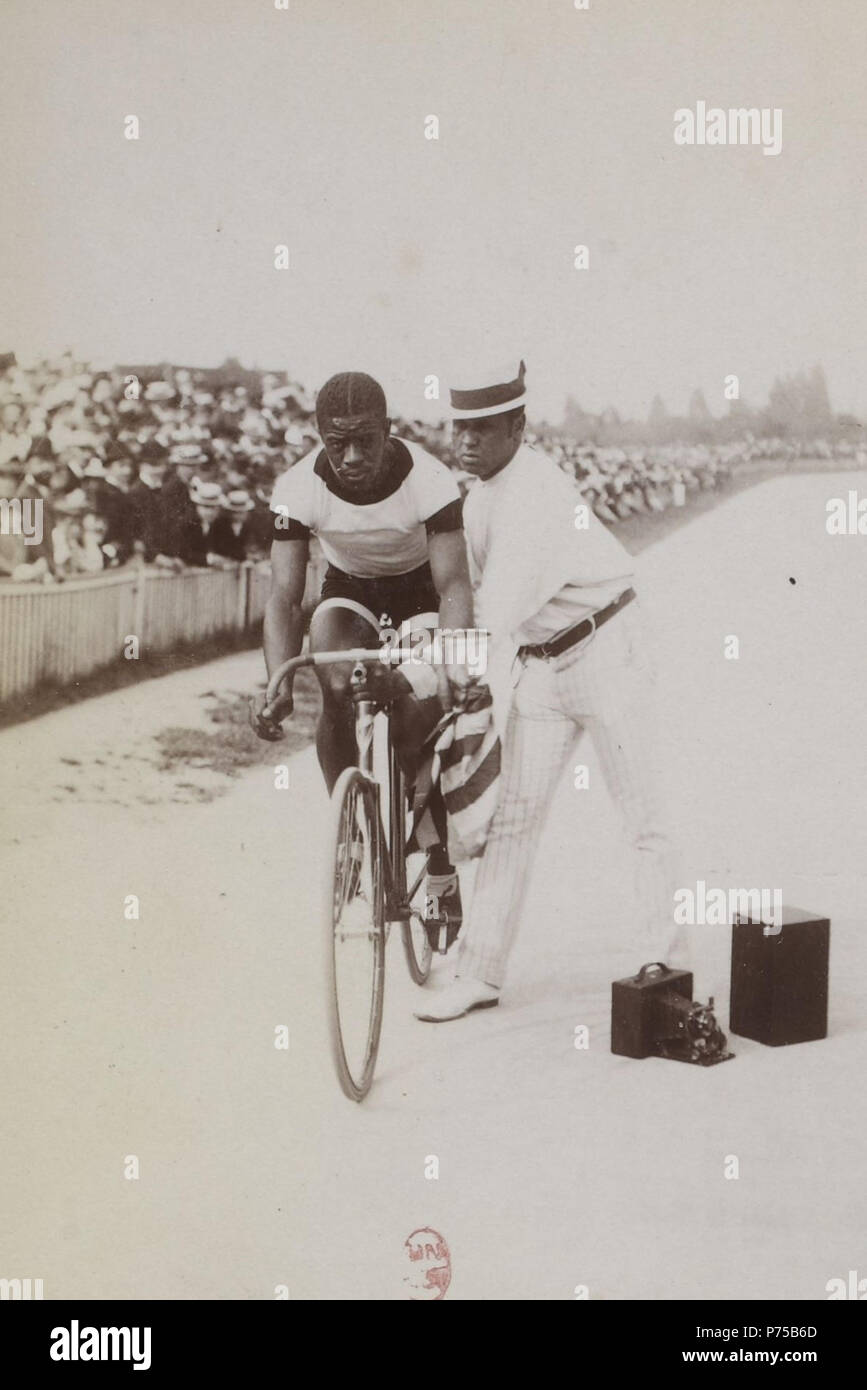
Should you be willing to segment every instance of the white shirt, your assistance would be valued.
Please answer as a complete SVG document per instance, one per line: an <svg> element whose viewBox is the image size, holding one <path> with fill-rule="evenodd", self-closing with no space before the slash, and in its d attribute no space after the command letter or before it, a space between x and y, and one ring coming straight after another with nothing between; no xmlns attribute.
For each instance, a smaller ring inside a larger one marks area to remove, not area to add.
<svg viewBox="0 0 867 1390"><path fill-rule="evenodd" d="M270 504L277 516L273 534L276 539L292 539L312 532L317 537L326 560L340 570L359 578L404 574L423 565L428 559L427 534L460 528L460 493L450 469L414 442L391 438L396 463L375 499L359 504L341 490L321 446L313 450L277 479ZM280 531L281 520L289 524Z"/></svg>
<svg viewBox="0 0 867 1390"><path fill-rule="evenodd" d="M489 480L472 483L464 504L464 525L475 598L475 623L490 630L494 639L509 637L515 645L540 643L614 601L634 581L635 560L597 518L575 483L546 454L523 443L508 465Z"/></svg>

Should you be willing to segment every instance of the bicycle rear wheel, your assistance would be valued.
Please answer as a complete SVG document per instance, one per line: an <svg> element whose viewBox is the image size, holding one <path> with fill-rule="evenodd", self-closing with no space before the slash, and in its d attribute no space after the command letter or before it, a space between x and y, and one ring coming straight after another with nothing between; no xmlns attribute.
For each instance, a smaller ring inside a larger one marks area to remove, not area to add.
<svg viewBox="0 0 867 1390"><path fill-rule="evenodd" d="M385 958L385 892L380 813L375 785L357 768L347 768L340 776L332 792L330 832L326 850L326 880L324 887L326 972L329 992L328 1017L333 1059L342 1089L349 1098L360 1102L371 1086L379 1043L383 1009Z"/></svg>

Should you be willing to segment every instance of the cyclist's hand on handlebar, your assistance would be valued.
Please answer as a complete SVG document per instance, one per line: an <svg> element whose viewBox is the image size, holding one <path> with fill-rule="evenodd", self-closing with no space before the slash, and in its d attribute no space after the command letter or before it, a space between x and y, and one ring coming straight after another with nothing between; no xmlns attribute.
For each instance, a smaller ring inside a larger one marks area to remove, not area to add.
<svg viewBox="0 0 867 1390"><path fill-rule="evenodd" d="M281 695L269 706L266 702L266 691L252 697L250 701L250 724L259 738L268 741L278 741L283 735L281 721L292 714L294 706L292 694L287 692Z"/></svg>

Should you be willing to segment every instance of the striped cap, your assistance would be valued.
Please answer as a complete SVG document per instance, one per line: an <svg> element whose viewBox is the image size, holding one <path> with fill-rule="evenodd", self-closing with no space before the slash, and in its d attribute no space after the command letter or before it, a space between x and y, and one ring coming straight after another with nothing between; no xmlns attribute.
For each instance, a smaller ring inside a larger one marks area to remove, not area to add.
<svg viewBox="0 0 867 1390"><path fill-rule="evenodd" d="M526 395L525 384L525 364L522 359L515 373L514 363L496 366L475 372L471 379L464 378L464 386L450 386L451 415L453 419L477 418L494 415L515 409L524 404Z"/></svg>

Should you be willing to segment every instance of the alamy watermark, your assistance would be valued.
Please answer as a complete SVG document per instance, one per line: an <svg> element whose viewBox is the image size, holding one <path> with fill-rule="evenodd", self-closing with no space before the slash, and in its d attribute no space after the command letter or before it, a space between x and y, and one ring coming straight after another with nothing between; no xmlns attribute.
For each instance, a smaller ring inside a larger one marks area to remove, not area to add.
<svg viewBox="0 0 867 1390"><path fill-rule="evenodd" d="M483 676L487 669L487 652L488 634L486 629L452 629L448 628L416 629L404 634L389 626L384 626L379 629L382 648L380 658L384 664L391 665L401 663L456 666L465 666L472 676Z"/></svg>
<svg viewBox="0 0 867 1390"><path fill-rule="evenodd" d="M867 497L861 498L856 490L848 489L847 498L830 498L826 503L826 513L825 530L830 535L867 535Z"/></svg>
<svg viewBox="0 0 867 1390"><path fill-rule="evenodd" d="M120 1361L131 1362L134 1371L147 1370L151 1367L151 1345L152 1331L150 1327L129 1326L113 1327L87 1325L82 1327L77 1319L73 1319L69 1327L60 1325L52 1329L49 1353L53 1361Z"/></svg>
<svg viewBox="0 0 867 1390"><path fill-rule="evenodd" d="M737 921L762 924L766 936L779 934L782 929L783 915L782 889L752 888L708 888L704 880L698 880L695 889L679 888L674 893L674 924L687 926L700 925L731 925Z"/></svg>
<svg viewBox="0 0 867 1390"><path fill-rule="evenodd" d="M41 544L43 537L43 500L38 498L19 498L0 498L0 535L22 536L26 544Z"/></svg>
<svg viewBox="0 0 867 1390"><path fill-rule="evenodd" d="M829 1279L826 1284L825 1288L829 1301L842 1300L849 1300L862 1301L867 1300L867 1278L860 1278L858 1270L850 1269L848 1273L848 1279L837 1277Z"/></svg>
<svg viewBox="0 0 867 1390"><path fill-rule="evenodd" d="M764 155L779 155L782 148L782 108L728 108L709 107L705 101L697 100L695 111L689 108L679 108L674 113L674 142L678 145L720 146L725 145L762 145Z"/></svg>
<svg viewBox="0 0 867 1390"><path fill-rule="evenodd" d="M42 1278L0 1278L0 1301L42 1301L44 1296L43 1291L44 1282Z"/></svg>

